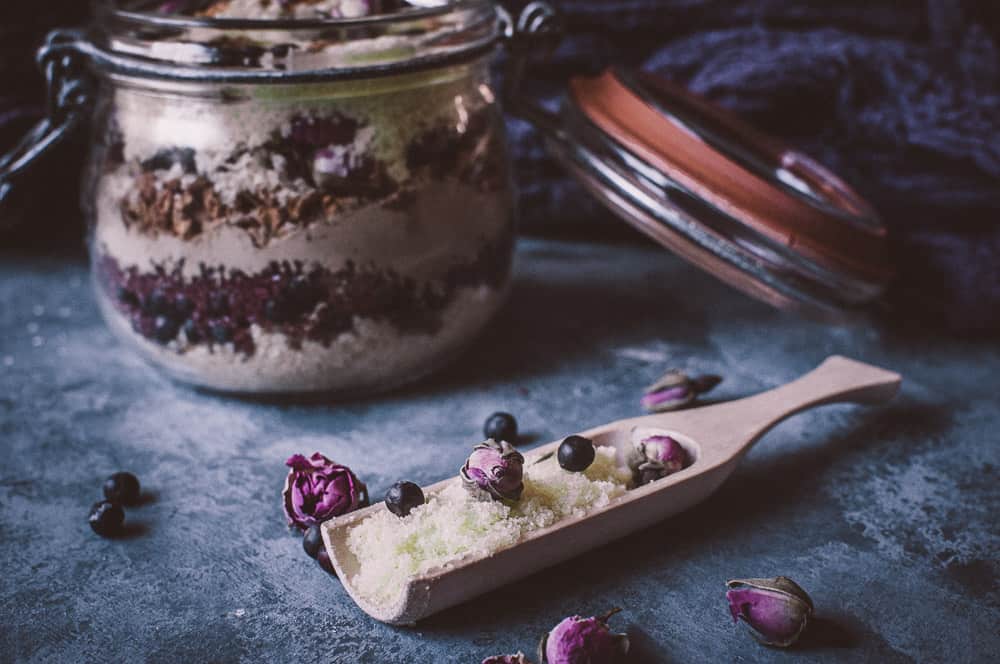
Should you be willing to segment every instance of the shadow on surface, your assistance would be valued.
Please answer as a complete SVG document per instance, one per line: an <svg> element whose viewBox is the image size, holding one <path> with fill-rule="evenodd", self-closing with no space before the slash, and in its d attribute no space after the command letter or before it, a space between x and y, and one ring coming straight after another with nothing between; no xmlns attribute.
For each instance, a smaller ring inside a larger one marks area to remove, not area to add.
<svg viewBox="0 0 1000 664"><path fill-rule="evenodd" d="M867 630L859 628L856 619L849 616L838 615L833 617L823 615L812 618L809 622L799 641L794 645L794 649L801 651L823 649L852 648L861 644Z"/></svg>
<svg viewBox="0 0 1000 664"><path fill-rule="evenodd" d="M129 540L138 538L144 536L150 531L150 527L145 522L137 521L126 521L119 532L114 535L112 539L121 540Z"/></svg>
<svg viewBox="0 0 1000 664"><path fill-rule="evenodd" d="M509 302L489 327L457 361L433 378L405 391L436 392L480 388L497 383L512 383L536 376L555 373L569 366L584 368L609 348L609 341L617 346L639 346L668 339L672 345L696 347L706 345L707 327L704 313L661 288L645 288L630 293L627 284L610 280L571 281L559 280L547 281L535 275L529 275L516 281Z"/></svg>
<svg viewBox="0 0 1000 664"><path fill-rule="evenodd" d="M128 505L128 507L133 508L144 507L155 503L158 499L158 495L156 492L148 490L143 490L138 499L134 504Z"/></svg>
<svg viewBox="0 0 1000 664"><path fill-rule="evenodd" d="M662 645L658 643L642 629L632 624L626 631L629 638L629 652L626 661L630 664L668 664L674 661L664 653Z"/></svg>

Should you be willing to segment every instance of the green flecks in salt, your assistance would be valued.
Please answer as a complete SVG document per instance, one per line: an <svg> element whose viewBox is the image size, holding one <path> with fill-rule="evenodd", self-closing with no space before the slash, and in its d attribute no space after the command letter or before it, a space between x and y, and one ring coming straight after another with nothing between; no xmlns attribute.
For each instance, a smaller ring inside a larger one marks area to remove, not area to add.
<svg viewBox="0 0 1000 664"><path fill-rule="evenodd" d="M468 556L486 556L513 545L535 530L545 528L569 517L579 517L606 505L626 491L631 480L631 472L616 463L613 449L598 447L594 463L583 473L572 473L561 469L554 457L525 467L524 491L520 500L515 503L475 500L458 481L452 484L402 519L385 510L379 510L352 529L346 543L361 564L352 582L359 593L369 600L378 603L392 601L410 578L457 563Z"/></svg>

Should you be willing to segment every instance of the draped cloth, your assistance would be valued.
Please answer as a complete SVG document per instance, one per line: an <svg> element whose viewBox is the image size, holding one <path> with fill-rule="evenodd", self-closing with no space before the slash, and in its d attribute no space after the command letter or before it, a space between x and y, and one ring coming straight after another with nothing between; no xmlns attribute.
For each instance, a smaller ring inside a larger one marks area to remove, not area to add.
<svg viewBox="0 0 1000 664"><path fill-rule="evenodd" d="M897 0L706 2L699 0L564 0L554 3L564 14L570 33L551 60L534 68L532 93L554 105L569 76L615 63L645 68L672 79L734 111L758 127L784 139L838 173L874 204L890 229L898 275L889 294L896 316L969 332L1000 330L1000 3ZM612 230L616 222L546 157L533 130L515 119L508 124L515 150L524 221L527 228Z"/></svg>

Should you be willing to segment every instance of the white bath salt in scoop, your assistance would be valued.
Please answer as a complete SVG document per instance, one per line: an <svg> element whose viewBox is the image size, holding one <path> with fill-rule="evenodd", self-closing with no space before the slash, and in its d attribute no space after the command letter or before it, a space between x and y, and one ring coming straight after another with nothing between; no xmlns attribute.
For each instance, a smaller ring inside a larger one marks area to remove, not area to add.
<svg viewBox="0 0 1000 664"><path fill-rule="evenodd" d="M618 464L614 448L599 447L594 463L583 473L571 473L561 469L554 456L525 468L523 493L518 501L477 500L459 482L450 484L402 519L385 508L377 511L348 532L347 546L352 554L363 562L352 582L358 592L371 602L392 601L394 594L410 579L458 562L468 556L488 556L521 540L529 533L549 526L569 517L583 517L589 511L607 506L613 499L625 494L632 473Z"/></svg>
<svg viewBox="0 0 1000 664"><path fill-rule="evenodd" d="M582 474L562 470L553 455L561 441L543 445L525 456L523 493L518 501L482 501L469 494L457 476L423 489L427 502L400 518L380 503L324 523L322 536L334 568L348 593L365 612L383 622L406 625L660 521L703 500L723 483L752 444L779 421L808 408L833 402L882 403L895 395L901 380L898 374L835 355L806 375L779 388L747 398L708 407L623 420L581 432L597 446L595 461ZM684 469L632 489L633 475L626 462L638 442L654 436L668 436L682 445L690 462Z"/></svg>

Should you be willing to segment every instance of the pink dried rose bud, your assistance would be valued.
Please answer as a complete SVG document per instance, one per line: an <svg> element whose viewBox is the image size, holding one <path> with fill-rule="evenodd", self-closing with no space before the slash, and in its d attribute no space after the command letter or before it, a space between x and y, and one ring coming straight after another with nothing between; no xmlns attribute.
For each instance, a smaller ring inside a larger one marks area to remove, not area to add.
<svg viewBox="0 0 1000 664"><path fill-rule="evenodd" d="M645 393L640 402L643 408L652 412L663 412L679 409L689 405L701 394L709 391L721 382L721 377L714 375L702 375L691 378L684 371L673 369L662 376L658 381L646 388Z"/></svg>
<svg viewBox="0 0 1000 664"><path fill-rule="evenodd" d="M676 439L665 435L657 435L644 438L635 443L633 450L628 459L628 463L634 474L636 484L641 486L679 471L688 466L690 462L687 452Z"/></svg>
<svg viewBox="0 0 1000 664"><path fill-rule="evenodd" d="M521 651L513 655L501 655L489 657L483 660L481 664L532 664Z"/></svg>
<svg viewBox="0 0 1000 664"><path fill-rule="evenodd" d="M487 496L494 500L519 500L523 490L523 456L505 441L499 443L491 439L476 445L459 473L466 488L481 496Z"/></svg>
<svg viewBox="0 0 1000 664"><path fill-rule="evenodd" d="M784 647L792 645L802 634L814 609L811 598L800 586L787 577L780 576L772 579L738 579L728 581L726 595L734 622L742 621L749 626L751 632L758 641L766 645Z"/></svg>
<svg viewBox="0 0 1000 664"><path fill-rule="evenodd" d="M367 489L348 467L336 463L317 452L308 458L299 454L291 456L285 463L290 468L283 492L284 509L289 525L304 531L313 525L322 523L331 518L350 512L366 505L368 501Z"/></svg>
<svg viewBox="0 0 1000 664"><path fill-rule="evenodd" d="M621 609L615 609L602 617L583 618L579 616L567 617L542 638L539 647L539 658L542 664L613 664L624 659L629 649L629 640L626 634L612 633L607 624L608 619Z"/></svg>

